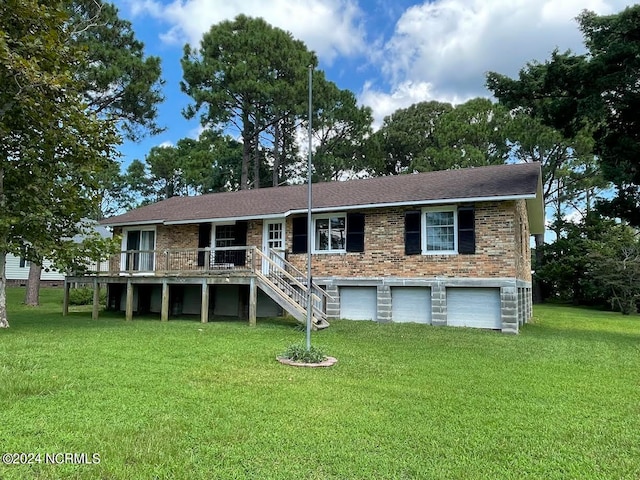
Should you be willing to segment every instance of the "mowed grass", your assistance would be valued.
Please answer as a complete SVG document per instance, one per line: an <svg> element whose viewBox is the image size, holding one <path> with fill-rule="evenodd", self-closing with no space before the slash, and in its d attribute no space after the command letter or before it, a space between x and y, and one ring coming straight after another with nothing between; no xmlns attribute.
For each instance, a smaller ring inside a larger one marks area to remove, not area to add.
<svg viewBox="0 0 640 480"><path fill-rule="evenodd" d="M340 360L336 366L326 369L293 368L276 363L275 356L290 344L304 340L304 332L285 319L260 320L255 328L242 321L214 321L205 325L192 318L163 323L152 317L126 322L121 315L105 314L93 322L88 311L61 317L61 291L43 289L41 308L21 307L23 289L9 289L11 329L0 331L0 451L41 453L42 464L0 466L0 479L53 479L64 478L135 479L407 479L411 478L518 479L640 479L640 317L548 305L535 308L535 320L516 337L488 331L404 324L334 321L328 330L313 334L313 343ZM62 452L99 454L100 464L44 464L45 454Z"/></svg>

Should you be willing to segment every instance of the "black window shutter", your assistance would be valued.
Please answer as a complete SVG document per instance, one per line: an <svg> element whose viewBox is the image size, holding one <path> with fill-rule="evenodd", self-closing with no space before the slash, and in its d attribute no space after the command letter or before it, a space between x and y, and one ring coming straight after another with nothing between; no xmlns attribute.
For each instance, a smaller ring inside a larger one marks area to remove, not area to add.
<svg viewBox="0 0 640 480"><path fill-rule="evenodd" d="M235 228L233 246L247 246L247 239L248 221L236 221ZM246 266L246 252L241 250L231 252L233 259L233 263L237 266Z"/></svg>
<svg viewBox="0 0 640 480"><path fill-rule="evenodd" d="M458 252L461 254L475 254L475 213L473 207L460 207L458 210Z"/></svg>
<svg viewBox="0 0 640 480"><path fill-rule="evenodd" d="M211 223L199 223L198 240L198 248L200 249L210 247L211 237ZM198 251L198 266L205 266L205 251Z"/></svg>
<svg viewBox="0 0 640 480"><path fill-rule="evenodd" d="M346 252L364 252L364 238L365 216L361 213L351 213L347 215Z"/></svg>
<svg viewBox="0 0 640 480"><path fill-rule="evenodd" d="M405 255L421 254L422 249L421 242L421 211L409 211L405 213Z"/></svg>
<svg viewBox="0 0 640 480"><path fill-rule="evenodd" d="M292 253L307 253L307 217L293 217L292 220Z"/></svg>
<svg viewBox="0 0 640 480"><path fill-rule="evenodd" d="M234 246L246 246L247 242L247 238L248 222L246 221L236 221L235 227L234 238L234 243L233 241Z"/></svg>

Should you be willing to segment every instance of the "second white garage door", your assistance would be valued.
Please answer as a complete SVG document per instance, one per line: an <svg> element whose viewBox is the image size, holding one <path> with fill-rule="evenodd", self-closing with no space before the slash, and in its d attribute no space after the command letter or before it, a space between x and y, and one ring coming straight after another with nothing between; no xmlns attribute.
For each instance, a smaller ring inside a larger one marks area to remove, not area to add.
<svg viewBox="0 0 640 480"><path fill-rule="evenodd" d="M431 324L431 289L427 287L392 287L391 291L392 299L392 322L411 322Z"/></svg>
<svg viewBox="0 0 640 480"><path fill-rule="evenodd" d="M500 288L447 288L446 292L447 300L447 324L453 326L463 326L479 328L500 329L501 325L500 292Z"/></svg>
<svg viewBox="0 0 640 480"><path fill-rule="evenodd" d="M339 291L340 293L340 317L344 319L357 320L377 320L377 291L376 287L341 287Z"/></svg>

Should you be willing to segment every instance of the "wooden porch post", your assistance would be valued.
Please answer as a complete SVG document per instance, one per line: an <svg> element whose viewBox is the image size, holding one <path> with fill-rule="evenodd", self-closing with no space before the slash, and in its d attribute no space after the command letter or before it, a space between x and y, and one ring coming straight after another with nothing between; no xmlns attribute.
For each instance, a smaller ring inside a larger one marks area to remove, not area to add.
<svg viewBox="0 0 640 480"><path fill-rule="evenodd" d="M256 326L257 308L257 291L256 278L252 277L250 281L249 298L249 322L250 326Z"/></svg>
<svg viewBox="0 0 640 480"><path fill-rule="evenodd" d="M92 320L98 320L99 312L100 290L100 284L97 275L94 279L93 300Z"/></svg>
<svg viewBox="0 0 640 480"><path fill-rule="evenodd" d="M127 281L126 298L125 318L128 322L133 319L133 285L130 279Z"/></svg>
<svg viewBox="0 0 640 480"><path fill-rule="evenodd" d="M63 307L63 316L68 316L69 306L70 284L70 283L65 276L64 284L64 288Z"/></svg>
<svg viewBox="0 0 640 480"><path fill-rule="evenodd" d="M201 308L201 323L208 323L209 306L209 286L205 278L202 282Z"/></svg>
<svg viewBox="0 0 640 480"><path fill-rule="evenodd" d="M161 321L169 321L169 287L168 283L165 278L162 283L162 287L161 310Z"/></svg>

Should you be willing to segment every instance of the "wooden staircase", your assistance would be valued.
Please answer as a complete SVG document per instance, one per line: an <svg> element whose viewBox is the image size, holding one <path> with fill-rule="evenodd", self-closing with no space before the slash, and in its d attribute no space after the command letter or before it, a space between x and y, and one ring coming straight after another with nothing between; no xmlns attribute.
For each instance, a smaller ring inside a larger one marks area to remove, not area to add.
<svg viewBox="0 0 640 480"><path fill-rule="evenodd" d="M254 265L261 265L262 268L258 267L254 268L258 286L281 307L304 325L307 320L308 295L311 294L312 310L312 324L314 329L323 329L329 326L326 315L326 301L331 298L326 292L313 282L309 291L306 284L306 275L298 270L282 256L272 250L266 254L256 247Z"/></svg>

